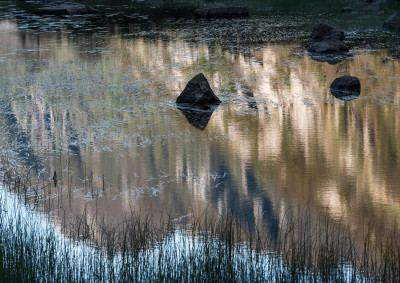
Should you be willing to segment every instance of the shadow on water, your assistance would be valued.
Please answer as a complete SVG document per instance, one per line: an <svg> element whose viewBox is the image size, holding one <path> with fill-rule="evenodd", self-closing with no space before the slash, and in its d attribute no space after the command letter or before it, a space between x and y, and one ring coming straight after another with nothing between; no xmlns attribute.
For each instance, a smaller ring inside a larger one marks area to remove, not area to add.
<svg viewBox="0 0 400 283"><path fill-rule="evenodd" d="M197 106L187 105L177 104L177 107L186 118L190 124L197 128L201 130L205 129L213 113L218 107L218 105L205 106Z"/></svg>
<svg viewBox="0 0 400 283"><path fill-rule="evenodd" d="M24 164L30 167L34 166L38 169L42 168L41 167L40 163L35 155L33 150L31 141L22 128L19 124L11 106L10 103L0 99L0 116L4 123L3 131L8 132L9 136L9 143Z"/></svg>

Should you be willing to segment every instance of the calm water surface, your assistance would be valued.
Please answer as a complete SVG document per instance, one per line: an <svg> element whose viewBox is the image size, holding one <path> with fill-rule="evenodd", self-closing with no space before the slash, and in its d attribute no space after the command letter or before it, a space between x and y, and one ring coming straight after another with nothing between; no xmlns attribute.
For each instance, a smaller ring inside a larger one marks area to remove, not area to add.
<svg viewBox="0 0 400 283"><path fill-rule="evenodd" d="M366 223L392 222L400 212L400 123L400 66L398 58L388 50L352 49L353 56L336 65L318 62L309 58L302 40L280 43L243 44L238 38L219 45L201 35L210 23L194 24L185 29L153 28L139 24L105 24L78 18L51 19L18 17L6 15L0 20L0 154L16 166L29 167L51 182L55 171L59 182L40 197L51 206L51 212L60 222L71 221L85 212L89 215L102 215L114 222L134 210L164 216L171 212L184 216L189 211L208 208L221 213L236 212L251 224L261 223L272 238L279 233L281 219L289 207L306 206L317 212L327 211L332 219L344 221L361 231ZM218 107L204 111L188 107L177 107L175 100L190 79L199 72L204 73L213 89L223 102ZM349 101L336 100L329 92L330 82L342 75L355 75L361 80L362 90L359 99ZM243 25L243 19L233 23ZM222 29L225 23L217 22Z"/></svg>

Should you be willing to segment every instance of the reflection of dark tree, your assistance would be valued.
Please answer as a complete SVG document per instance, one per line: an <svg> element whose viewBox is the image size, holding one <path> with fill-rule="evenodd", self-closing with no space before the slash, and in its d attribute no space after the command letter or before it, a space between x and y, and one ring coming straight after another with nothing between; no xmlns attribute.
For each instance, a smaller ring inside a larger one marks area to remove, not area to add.
<svg viewBox="0 0 400 283"><path fill-rule="evenodd" d="M74 162L77 167L78 172L77 172L81 177L86 178L86 176L83 176L82 167L82 160L80 146L79 138L78 133L73 127L70 118L70 114L68 109L67 111L65 124L67 137L69 155L72 161L74 161Z"/></svg>
<svg viewBox="0 0 400 283"><path fill-rule="evenodd" d="M66 117L66 126L68 138L68 150L75 156L80 160L81 158L79 143L78 135L77 131L73 128L70 119L70 115L69 110L67 110Z"/></svg>
<svg viewBox="0 0 400 283"><path fill-rule="evenodd" d="M252 90L250 89L246 83L242 83L241 86L243 93L246 96L248 103L249 108L254 109L258 109L256 101L254 99L254 94Z"/></svg>
<svg viewBox="0 0 400 283"><path fill-rule="evenodd" d="M4 125L3 131L7 131L9 138L9 143L13 150L15 150L17 154L25 165L39 169L41 168L41 165L34 153L31 142L29 138L23 130L19 124L10 104L4 100L0 100L0 116L3 121Z"/></svg>
<svg viewBox="0 0 400 283"><path fill-rule="evenodd" d="M261 224L267 228L267 232L271 240L275 241L278 239L279 231L279 221L273 209L273 205L270 198L263 188L261 188L255 175L254 167L248 164L245 168L245 179L249 197L243 196L240 191L245 188L240 187L233 178L229 178L229 175L223 179L215 180L215 186L211 189L210 196L210 201L214 202L214 207L218 207L218 203L222 198L226 204L225 209L226 209L225 213L236 215L243 221L248 224L249 229L254 232L257 225ZM256 223L253 199L256 195L261 201L261 207L262 223ZM214 165L216 165L218 173L223 176L225 172L230 172L229 168L226 167L225 162L218 162L218 153L216 153L211 155L215 156L214 161L219 163Z"/></svg>

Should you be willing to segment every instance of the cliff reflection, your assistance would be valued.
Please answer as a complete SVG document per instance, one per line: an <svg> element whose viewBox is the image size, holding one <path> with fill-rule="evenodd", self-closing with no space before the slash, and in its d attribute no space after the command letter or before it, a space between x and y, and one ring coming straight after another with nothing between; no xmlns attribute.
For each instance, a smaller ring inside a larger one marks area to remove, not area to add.
<svg viewBox="0 0 400 283"><path fill-rule="evenodd" d="M144 37L126 38L119 34L72 36L65 32L37 33L38 41L23 39L22 32L11 31L0 36L1 42L10 41L10 45L0 45L1 52L6 53L20 45L18 64L16 55L10 54L0 68L2 95L10 95L15 121L32 141L34 154L42 159L51 178L55 170L60 177L62 200L54 200L53 206L63 220L69 221L86 211L91 218L103 213L110 222L133 210L157 212L161 219L166 209L180 214L209 206L220 214L235 208L251 224L261 223L271 238L275 239L280 232L279 222L288 206L307 205L318 211L327 209L333 218L346 220L357 229L362 229L363 223L384 218L394 219L400 210L399 174L400 132L398 123L400 95L399 88L400 67L398 59L383 63L384 52L359 52L337 65L322 64L312 60L296 45L268 45L251 49L251 56L230 53L227 49L179 39L172 41ZM176 107L173 101L190 78L200 71L206 73L212 88L222 96L225 102L215 109L198 110ZM341 73L359 77L363 86L363 98L347 103L331 99L328 84ZM30 44L41 51L34 56L29 49ZM194 131L193 126L203 130Z"/></svg>

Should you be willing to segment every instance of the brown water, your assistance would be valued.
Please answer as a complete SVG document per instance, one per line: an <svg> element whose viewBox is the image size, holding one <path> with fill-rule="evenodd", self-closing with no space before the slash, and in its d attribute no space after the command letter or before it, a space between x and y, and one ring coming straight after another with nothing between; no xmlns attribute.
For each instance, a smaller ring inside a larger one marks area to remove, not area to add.
<svg viewBox="0 0 400 283"><path fill-rule="evenodd" d="M177 35L176 30L166 29L155 34L137 24L124 29L119 25L98 27L85 20L57 19L55 30L48 21L45 28L35 30L34 22L5 19L0 22L1 155L14 164L30 167L51 183L55 171L58 179L57 186L39 194L49 204L56 219L71 221L84 214L104 216L114 223L132 211L165 215L172 212L179 215L207 207L219 213L237 212L251 224L262 223L268 234L275 238L279 232L281 219L289 207L306 206L317 212L327 211L332 218L350 223L356 230L362 230L365 223L392 222L400 212L400 127L398 118L400 113L400 66L398 57L388 50L352 50L353 56L336 65L314 61L308 55L301 40L285 43L231 44L226 46ZM199 72L203 72L222 102L217 108L204 112L191 108L178 109L175 100L190 79ZM336 100L329 92L330 83L341 75L352 75L360 78L362 90L359 99L349 101ZM192 121L194 116L201 120L200 124Z"/></svg>

